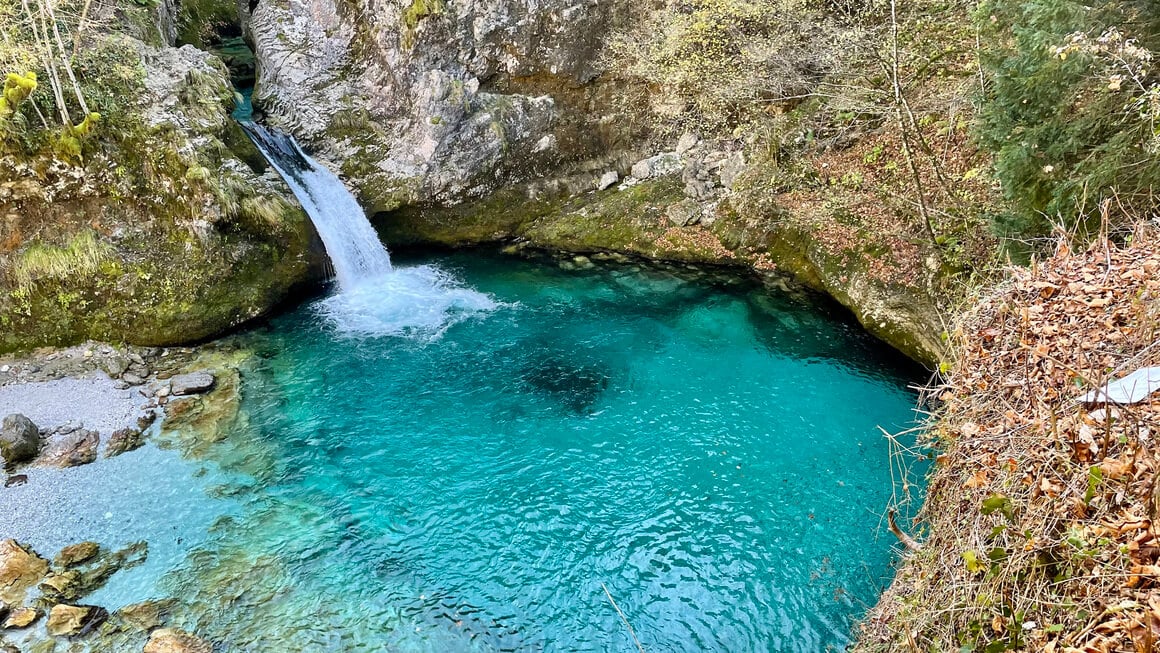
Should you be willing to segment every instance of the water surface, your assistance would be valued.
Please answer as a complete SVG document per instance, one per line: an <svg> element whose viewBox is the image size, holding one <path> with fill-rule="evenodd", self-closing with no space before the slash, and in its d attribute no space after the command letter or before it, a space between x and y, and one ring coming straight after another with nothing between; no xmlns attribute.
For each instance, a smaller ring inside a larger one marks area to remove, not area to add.
<svg viewBox="0 0 1160 653"><path fill-rule="evenodd" d="M877 427L898 431L912 421L914 371L835 311L743 283L723 284L655 268L619 264L578 271L469 252L437 259L442 274L489 297L461 312L449 305L433 323L377 336L366 325L367 297L354 308L332 298L308 303L244 338L262 357L245 378L243 424L215 453L225 471L252 479L235 484L228 501L242 505L217 521L206 541L163 584L195 605L186 622L234 650L435 651L627 651L636 649L601 585L606 586L647 651L818 651L845 646L854 623L890 579L893 541L879 519L892 493L887 444Z"/></svg>

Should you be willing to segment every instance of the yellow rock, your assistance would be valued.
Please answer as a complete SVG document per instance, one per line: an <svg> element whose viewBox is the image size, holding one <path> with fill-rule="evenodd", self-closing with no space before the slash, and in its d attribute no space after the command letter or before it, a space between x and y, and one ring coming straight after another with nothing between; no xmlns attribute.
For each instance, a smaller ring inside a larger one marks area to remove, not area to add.
<svg viewBox="0 0 1160 653"><path fill-rule="evenodd" d="M33 608L25 607L21 607L13 610L9 615L1 627L5 629L17 629L24 628L32 624L40 615L39 611Z"/></svg>
<svg viewBox="0 0 1160 653"><path fill-rule="evenodd" d="M93 606L76 606L64 604L59 604L52 607L46 625L46 630L49 635L56 636L70 636L78 634L84 630L97 625L108 616L104 609Z"/></svg>
<svg viewBox="0 0 1160 653"><path fill-rule="evenodd" d="M177 629L164 628L156 630L152 633L144 648L144 653L212 653L212 646L207 642L187 632Z"/></svg>
<svg viewBox="0 0 1160 653"><path fill-rule="evenodd" d="M0 540L0 602L18 606L23 603L27 590L39 583L48 571L48 562L30 551L23 548L13 539Z"/></svg>

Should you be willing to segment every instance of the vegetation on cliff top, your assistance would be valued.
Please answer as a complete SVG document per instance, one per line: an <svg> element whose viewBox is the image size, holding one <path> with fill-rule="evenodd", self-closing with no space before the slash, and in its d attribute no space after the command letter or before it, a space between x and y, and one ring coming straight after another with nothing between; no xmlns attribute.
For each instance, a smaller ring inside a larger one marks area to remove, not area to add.
<svg viewBox="0 0 1160 653"><path fill-rule="evenodd" d="M1158 459L1153 439L1160 424L1160 403L1110 406L1081 400L1082 395L1132 371L1160 362L1155 344L1160 326L1160 257L1154 226L1146 226L1124 247L1102 239L1083 252L1073 254L1062 240L1056 254L1045 262L1011 270L1011 280L977 300L956 331L957 365L944 386L935 390L944 405L932 432L941 450L922 514L929 535L920 552L908 559L891 589L866 621L860 651L1154 651L1160 639L1160 542L1156 532Z"/></svg>
<svg viewBox="0 0 1160 653"><path fill-rule="evenodd" d="M245 161L254 161L252 146L227 114L232 95L223 65L208 55L155 48L141 39L156 39L155 9L135 4L34 0L0 5L0 65L19 72L8 74L0 131L0 288L0 351L97 338L159 345L212 336L271 307L292 285L307 276L310 237L302 211L266 182L261 183ZM145 70L146 59L158 70Z"/></svg>

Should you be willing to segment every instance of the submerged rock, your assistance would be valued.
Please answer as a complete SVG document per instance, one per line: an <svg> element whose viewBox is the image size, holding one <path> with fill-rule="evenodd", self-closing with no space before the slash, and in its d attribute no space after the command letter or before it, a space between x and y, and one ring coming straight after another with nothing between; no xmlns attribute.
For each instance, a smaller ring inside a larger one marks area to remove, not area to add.
<svg viewBox="0 0 1160 653"><path fill-rule="evenodd" d="M0 430L0 455L6 464L11 464L28 461L35 457L40 448L41 440L39 430L35 424L27 417L21 414L10 414L4 418Z"/></svg>
<svg viewBox="0 0 1160 653"><path fill-rule="evenodd" d="M114 613L114 617L125 624L140 631L151 631L163 625L167 619L170 611L176 605L176 601L172 599L152 600L125 606Z"/></svg>
<svg viewBox="0 0 1160 653"><path fill-rule="evenodd" d="M21 546L13 539L0 540L0 603L19 605L23 603L27 590L39 583L48 572L48 562L31 551Z"/></svg>
<svg viewBox="0 0 1160 653"><path fill-rule="evenodd" d="M99 433L85 429L79 429L65 435L57 435L50 439L48 445L42 454L37 458L36 463L41 466L64 468L87 464L96 460L99 443Z"/></svg>
<svg viewBox="0 0 1160 653"><path fill-rule="evenodd" d="M194 394L199 394L210 390L214 386L215 380L214 375L208 372L193 372L172 377L170 384L170 391L172 395L180 396Z"/></svg>
<svg viewBox="0 0 1160 653"><path fill-rule="evenodd" d="M188 632L178 629L162 628L152 632L149 639L144 648L144 653L212 653L213 647L206 641Z"/></svg>
<svg viewBox="0 0 1160 653"><path fill-rule="evenodd" d="M10 612L0 628L7 629L19 629L27 627L33 623L40 617L40 613L37 609L29 607L19 607L14 609Z"/></svg>
<svg viewBox="0 0 1160 653"><path fill-rule="evenodd" d="M58 601L74 601L102 587L113 574L120 570L136 566L147 558L147 542L141 541L114 552L102 554L95 554L82 563L78 562L73 568L61 569L59 565L56 571L45 578L39 588L45 596Z"/></svg>
<svg viewBox="0 0 1160 653"><path fill-rule="evenodd" d="M45 627L48 634L54 636L79 636L87 634L92 631L108 618L108 612L99 606L59 604L52 607Z"/></svg>
<svg viewBox="0 0 1160 653"><path fill-rule="evenodd" d="M54 564L61 567L70 567L92 559L100 552L100 546L96 542L86 541L64 547L54 560Z"/></svg>

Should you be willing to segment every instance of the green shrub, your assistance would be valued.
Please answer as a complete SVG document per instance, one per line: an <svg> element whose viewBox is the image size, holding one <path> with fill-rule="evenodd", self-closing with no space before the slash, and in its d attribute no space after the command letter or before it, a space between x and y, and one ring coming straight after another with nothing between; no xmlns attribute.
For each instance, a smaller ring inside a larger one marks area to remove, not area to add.
<svg viewBox="0 0 1160 653"><path fill-rule="evenodd" d="M1155 211L1152 193L1160 180L1160 163L1157 119L1160 115L1160 78L1149 54L1160 46L1160 10L1150 1L1104 0L1093 5L1072 0L985 1L976 14L985 47L983 58L992 80L981 110L978 132L982 145L996 154L996 171L1010 210L994 219L997 234L1022 240L1047 236L1055 225L1082 239L1099 228L1101 205L1107 205L1114 227L1134 215L1146 215Z"/></svg>

